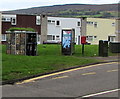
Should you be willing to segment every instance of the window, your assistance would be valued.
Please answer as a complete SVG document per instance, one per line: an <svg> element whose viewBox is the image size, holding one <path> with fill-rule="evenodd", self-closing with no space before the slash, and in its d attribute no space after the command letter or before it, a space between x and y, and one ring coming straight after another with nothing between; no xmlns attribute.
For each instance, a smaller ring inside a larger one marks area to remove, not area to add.
<svg viewBox="0 0 120 99"><path fill-rule="evenodd" d="M87 41L93 41L93 36L87 36Z"/></svg>
<svg viewBox="0 0 120 99"><path fill-rule="evenodd" d="M52 19L52 23L55 23L54 19L53 21Z"/></svg>
<svg viewBox="0 0 120 99"><path fill-rule="evenodd" d="M6 41L6 34L2 34L2 41Z"/></svg>
<svg viewBox="0 0 120 99"><path fill-rule="evenodd" d="M47 40L55 40L55 35L47 35Z"/></svg>
<svg viewBox="0 0 120 99"><path fill-rule="evenodd" d="M60 40L60 37L58 36L56 36L56 40Z"/></svg>
<svg viewBox="0 0 120 99"><path fill-rule="evenodd" d="M88 21L87 20L87 24L91 25L95 22Z"/></svg>
<svg viewBox="0 0 120 99"><path fill-rule="evenodd" d="M37 42L41 41L40 40L40 35L37 35Z"/></svg>
<svg viewBox="0 0 120 99"><path fill-rule="evenodd" d="M36 25L40 25L40 16L36 16Z"/></svg>
<svg viewBox="0 0 120 99"><path fill-rule="evenodd" d="M2 21L7 22L11 22L11 19L9 18L2 17Z"/></svg>
<svg viewBox="0 0 120 99"><path fill-rule="evenodd" d="M16 25L16 18L11 18L11 23L12 25Z"/></svg>
<svg viewBox="0 0 120 99"><path fill-rule="evenodd" d="M77 26L81 26L81 23L79 22L77 22Z"/></svg>
<svg viewBox="0 0 120 99"><path fill-rule="evenodd" d="M48 20L48 23L51 23L51 20Z"/></svg>
<svg viewBox="0 0 120 99"><path fill-rule="evenodd" d="M97 36L94 36L94 39L97 39Z"/></svg>
<svg viewBox="0 0 120 99"><path fill-rule="evenodd" d="M60 21L56 21L56 26L60 26Z"/></svg>
<svg viewBox="0 0 120 99"><path fill-rule="evenodd" d="M112 26L115 26L115 23L112 23Z"/></svg>
<svg viewBox="0 0 120 99"><path fill-rule="evenodd" d="M59 38L59 36L56 36L56 38Z"/></svg>
<svg viewBox="0 0 120 99"><path fill-rule="evenodd" d="M97 22L94 22L94 27L97 27Z"/></svg>
<svg viewBox="0 0 120 99"><path fill-rule="evenodd" d="M108 36L108 41L112 42L115 41L115 36Z"/></svg>
<svg viewBox="0 0 120 99"><path fill-rule="evenodd" d="M53 40L55 40L55 36L53 36Z"/></svg>
<svg viewBox="0 0 120 99"><path fill-rule="evenodd" d="M52 35L47 35L47 40L52 40Z"/></svg>
<svg viewBox="0 0 120 99"><path fill-rule="evenodd" d="M55 21L53 20L48 20L48 23L55 23Z"/></svg>
<svg viewBox="0 0 120 99"><path fill-rule="evenodd" d="M2 17L2 21L7 21L5 20L7 19Z"/></svg>

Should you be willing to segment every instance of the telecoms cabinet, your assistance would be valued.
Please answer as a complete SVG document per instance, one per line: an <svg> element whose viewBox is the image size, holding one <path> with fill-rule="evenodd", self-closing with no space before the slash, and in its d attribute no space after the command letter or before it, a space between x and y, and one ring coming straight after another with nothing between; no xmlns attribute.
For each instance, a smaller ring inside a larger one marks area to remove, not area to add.
<svg viewBox="0 0 120 99"><path fill-rule="evenodd" d="M74 47L75 43L75 30L73 29L62 29L62 33L61 38L62 36L61 41L62 41L61 45L62 46L61 49L62 47L61 51L62 49L62 54L65 55L72 55L74 53L75 45Z"/></svg>

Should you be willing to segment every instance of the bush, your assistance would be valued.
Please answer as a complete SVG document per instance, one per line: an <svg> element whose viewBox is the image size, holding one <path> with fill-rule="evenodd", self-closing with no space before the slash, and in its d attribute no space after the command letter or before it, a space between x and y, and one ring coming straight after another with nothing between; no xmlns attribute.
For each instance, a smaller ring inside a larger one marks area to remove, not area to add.
<svg viewBox="0 0 120 99"><path fill-rule="evenodd" d="M8 31L30 31L34 32L36 31L32 28L25 28L15 27L11 27L13 28L9 28Z"/></svg>

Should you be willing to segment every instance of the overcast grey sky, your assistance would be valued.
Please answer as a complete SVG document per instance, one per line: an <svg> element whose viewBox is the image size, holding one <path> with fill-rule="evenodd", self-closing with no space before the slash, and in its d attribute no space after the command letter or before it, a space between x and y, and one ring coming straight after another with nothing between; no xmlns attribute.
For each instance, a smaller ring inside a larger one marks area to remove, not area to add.
<svg viewBox="0 0 120 99"><path fill-rule="evenodd" d="M120 1L118 0L1 0L0 3L0 11L12 10L21 9L34 7L47 6L51 5L66 4L76 3L83 4L110 4L117 3Z"/></svg>

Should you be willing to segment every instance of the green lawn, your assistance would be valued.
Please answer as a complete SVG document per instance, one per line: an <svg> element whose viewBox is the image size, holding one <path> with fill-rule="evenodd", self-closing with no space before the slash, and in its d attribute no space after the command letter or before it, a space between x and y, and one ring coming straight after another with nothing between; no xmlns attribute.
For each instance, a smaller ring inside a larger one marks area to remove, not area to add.
<svg viewBox="0 0 120 99"><path fill-rule="evenodd" d="M85 54L83 58L82 56L81 49L81 45L76 45L75 48L75 54L72 56L67 56L61 55L61 46L59 45L39 45L38 48L38 56L28 56L16 55L12 55L6 54L6 46L3 45L2 48L2 75L3 81L11 80L13 79L17 79L33 75L40 74L52 71L66 68L76 66L82 65L90 63L98 62L98 60L87 58L88 57L98 56L98 46L96 45L85 45Z"/></svg>

